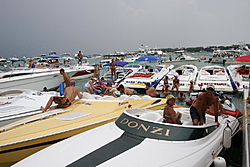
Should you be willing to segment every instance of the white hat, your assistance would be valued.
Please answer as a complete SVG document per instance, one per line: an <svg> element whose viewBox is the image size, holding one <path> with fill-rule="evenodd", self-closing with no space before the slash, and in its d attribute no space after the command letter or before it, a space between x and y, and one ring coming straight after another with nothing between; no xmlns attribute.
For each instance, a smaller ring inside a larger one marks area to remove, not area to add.
<svg viewBox="0 0 250 167"><path fill-rule="evenodd" d="M211 88L215 90L215 88L213 84L208 84L207 86L207 90L209 88Z"/></svg>

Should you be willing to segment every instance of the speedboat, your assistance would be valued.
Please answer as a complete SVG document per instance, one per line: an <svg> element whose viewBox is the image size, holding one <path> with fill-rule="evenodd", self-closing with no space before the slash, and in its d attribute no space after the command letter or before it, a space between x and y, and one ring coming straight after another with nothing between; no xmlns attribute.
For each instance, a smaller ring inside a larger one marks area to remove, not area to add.
<svg viewBox="0 0 250 167"><path fill-rule="evenodd" d="M71 79L75 79L73 80L80 79L89 78L93 75L94 71L94 67L93 66L83 65L77 65L73 68L77 69L77 72L76 73L72 75Z"/></svg>
<svg viewBox="0 0 250 167"><path fill-rule="evenodd" d="M227 99L223 101L220 101L224 110L226 115L230 115L235 117L239 117L243 115L242 114L241 111L237 108L235 106L230 100ZM199 94L200 93L194 92L196 93L190 93L190 100L187 100L185 101L187 105L192 105L196 100ZM215 115L211 112L207 112L208 114L213 115Z"/></svg>
<svg viewBox="0 0 250 167"><path fill-rule="evenodd" d="M111 73L111 69L109 69L105 72L104 73L102 77L104 77L104 81L102 82L110 82L115 84L116 85L117 85L122 81L130 74L133 72L135 72L143 68L142 67L142 66L138 64L128 64L128 62L122 62L118 61L116 62L118 66L116 68L116 76L113 76L113 79ZM103 65L104 67L106 66L110 66L110 63L108 63ZM105 67L104 69L106 69Z"/></svg>
<svg viewBox="0 0 250 167"><path fill-rule="evenodd" d="M123 84L124 86L125 87L141 89L144 89L146 85L146 83L148 83L152 86L157 85L162 79L168 73L173 69L174 65L153 65L151 66L147 66L142 69L138 71L133 72L126 77L120 84Z"/></svg>
<svg viewBox="0 0 250 167"><path fill-rule="evenodd" d="M179 63L186 63L188 64L196 62L200 59L193 57L183 50L179 50L181 51L176 51L175 54L176 55L174 59L173 60L171 55L169 55L169 59L168 60L166 59L163 60L163 62L168 63L174 64Z"/></svg>
<svg viewBox="0 0 250 167"><path fill-rule="evenodd" d="M209 84L213 84L215 87L215 91L232 92L233 92L233 89L229 76L224 67L216 65L208 65L210 66L206 66L202 67L198 73L194 87L194 91L195 89L196 91L206 89L207 85Z"/></svg>
<svg viewBox="0 0 250 167"><path fill-rule="evenodd" d="M40 106L41 106L45 105L51 96L59 96L59 93L53 91L47 92L41 92L35 91L29 90L31 91L26 90L28 91L25 91L19 95L16 96L11 99L6 100L6 101L1 103L0 106L0 122L21 117L37 114L37 113L41 113Z"/></svg>
<svg viewBox="0 0 250 167"><path fill-rule="evenodd" d="M249 72L248 74L241 74L238 72L236 71L242 67L242 63L241 65L239 64L235 64L237 65L229 65L227 68L227 70L232 79L233 83L232 81L234 87L239 91L243 92L243 89L248 87L250 86L249 82L250 83L250 65L245 65L245 67Z"/></svg>
<svg viewBox="0 0 250 167"><path fill-rule="evenodd" d="M190 166L195 167L210 166L218 155L223 149L231 147L231 138L236 131L239 125L238 120L234 117L230 116L226 117L219 116L218 120L220 124L218 128L214 121L214 116L206 114L206 124L201 126L194 126L193 127L188 108L181 108L175 109L182 114L181 121L184 123L181 125L177 124L163 123L163 110L135 109L127 109L116 121L77 135L62 141L38 152L15 164L13 167L30 166L51 166L55 167L68 166L100 166L104 167L117 166L136 166L151 167L168 166L172 167L179 166Z"/></svg>
<svg viewBox="0 0 250 167"><path fill-rule="evenodd" d="M191 80L195 81L198 71L197 67L194 65L182 65L178 67L171 70L166 76L168 76L169 80L169 85L172 86L173 86L173 84L172 80L173 80L176 75L180 81L180 84L179 91L188 91L190 86L190 82ZM165 79L161 80L159 84L157 85L156 90L162 90L162 89L164 85L164 80Z"/></svg>
<svg viewBox="0 0 250 167"><path fill-rule="evenodd" d="M44 87L48 87L46 88L51 89L58 87L58 86L62 81L63 83L63 78L60 74L60 68L51 68L53 69L47 68L25 68L21 69L20 68L16 69L12 69L9 71L4 72L0 72L0 89L25 89L40 90ZM64 68L65 72L70 76L74 75L77 71L77 69L71 68Z"/></svg>
<svg viewBox="0 0 250 167"><path fill-rule="evenodd" d="M108 96L102 97L91 95L85 92L84 93L84 98L76 100L72 105L64 109L57 109L31 116L5 126L0 128L0 166L13 164L30 155L52 144L77 134L116 120L126 108L143 108L160 104L165 104L167 99L152 98L148 96L138 97L140 96L129 96L123 95L118 98Z"/></svg>

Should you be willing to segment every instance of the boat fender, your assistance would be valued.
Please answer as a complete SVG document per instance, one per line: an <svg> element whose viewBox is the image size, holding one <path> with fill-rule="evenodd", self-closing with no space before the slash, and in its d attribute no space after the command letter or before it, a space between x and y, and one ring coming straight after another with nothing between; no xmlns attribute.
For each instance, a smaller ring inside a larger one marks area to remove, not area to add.
<svg viewBox="0 0 250 167"><path fill-rule="evenodd" d="M64 83L60 83L59 88L60 96L64 95Z"/></svg>
<svg viewBox="0 0 250 167"><path fill-rule="evenodd" d="M214 167L226 167L226 162L224 158L222 157L216 157L214 160Z"/></svg>
<svg viewBox="0 0 250 167"><path fill-rule="evenodd" d="M231 147L231 142L232 130L229 126L227 122L227 125L224 130L223 135L223 145L225 149L227 149Z"/></svg>

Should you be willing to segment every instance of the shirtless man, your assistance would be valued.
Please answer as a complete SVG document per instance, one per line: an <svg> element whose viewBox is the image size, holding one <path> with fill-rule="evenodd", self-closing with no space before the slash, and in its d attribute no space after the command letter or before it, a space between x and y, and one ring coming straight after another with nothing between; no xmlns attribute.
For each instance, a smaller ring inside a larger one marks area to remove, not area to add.
<svg viewBox="0 0 250 167"><path fill-rule="evenodd" d="M198 98L195 103L191 106L190 110L190 114L193 122L193 125L202 125L204 124L206 120L205 119L205 113L208 108L209 110L209 107L213 107L214 108L215 124L216 122L218 127L219 126L218 119L218 101L217 97L213 94L215 90L215 88L213 84L209 84L208 86L207 84L207 92L204 92L199 95Z"/></svg>
<svg viewBox="0 0 250 167"><path fill-rule="evenodd" d="M66 71L64 69L60 69L60 74L63 75L64 82L62 83L65 83L65 87L71 86L70 85L70 78L68 74L64 72Z"/></svg>
<svg viewBox="0 0 250 167"><path fill-rule="evenodd" d="M77 94L77 96L81 99L82 97L82 93L81 95L79 89L75 87L76 84L74 80L71 80L70 82L70 86L65 88L65 90L64 97L56 96L52 96L47 103L45 109L42 105L40 109L44 112L46 112L49 108L52 109L61 108L65 108L70 106L74 100ZM58 105L50 108L53 102L57 103Z"/></svg>
<svg viewBox="0 0 250 167"><path fill-rule="evenodd" d="M124 85L119 85L118 89L120 92L125 94L126 95L136 95L137 94L135 90L124 87Z"/></svg>
<svg viewBox="0 0 250 167"><path fill-rule="evenodd" d="M82 65L83 54L82 54L80 50L77 56L78 56L78 64L81 65Z"/></svg>
<svg viewBox="0 0 250 167"><path fill-rule="evenodd" d="M175 112L173 107L175 103L175 99L176 99L173 95L169 95L167 98L166 104L167 104L164 109L164 113L163 116L166 122L166 123L179 124L181 123L180 120L181 113L177 112L177 113Z"/></svg>
<svg viewBox="0 0 250 167"><path fill-rule="evenodd" d="M118 66L117 63L114 62L114 59L112 59L112 61L110 65L111 67L111 76L113 79L113 75L115 79L116 77L116 66Z"/></svg>
<svg viewBox="0 0 250 167"><path fill-rule="evenodd" d="M159 93L158 93L154 87L150 87L150 83L146 83L146 88L145 86L146 92L146 94L152 97L160 97Z"/></svg>

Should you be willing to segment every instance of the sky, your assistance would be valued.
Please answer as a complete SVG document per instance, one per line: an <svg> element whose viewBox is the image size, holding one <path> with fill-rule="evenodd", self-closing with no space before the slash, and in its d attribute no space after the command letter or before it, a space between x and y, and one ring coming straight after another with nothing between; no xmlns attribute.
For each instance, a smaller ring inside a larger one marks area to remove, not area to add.
<svg viewBox="0 0 250 167"><path fill-rule="evenodd" d="M7 58L10 57L25 57L39 56L42 54L47 54L51 51L55 51L59 54L65 53L69 53L73 55L80 50L85 54L109 54L118 51L137 51L141 48L167 48L221 46L229 46L241 42L250 43L250 0L144 0L41 0L0 0L0 17L1 21L0 32L0 56Z"/></svg>

